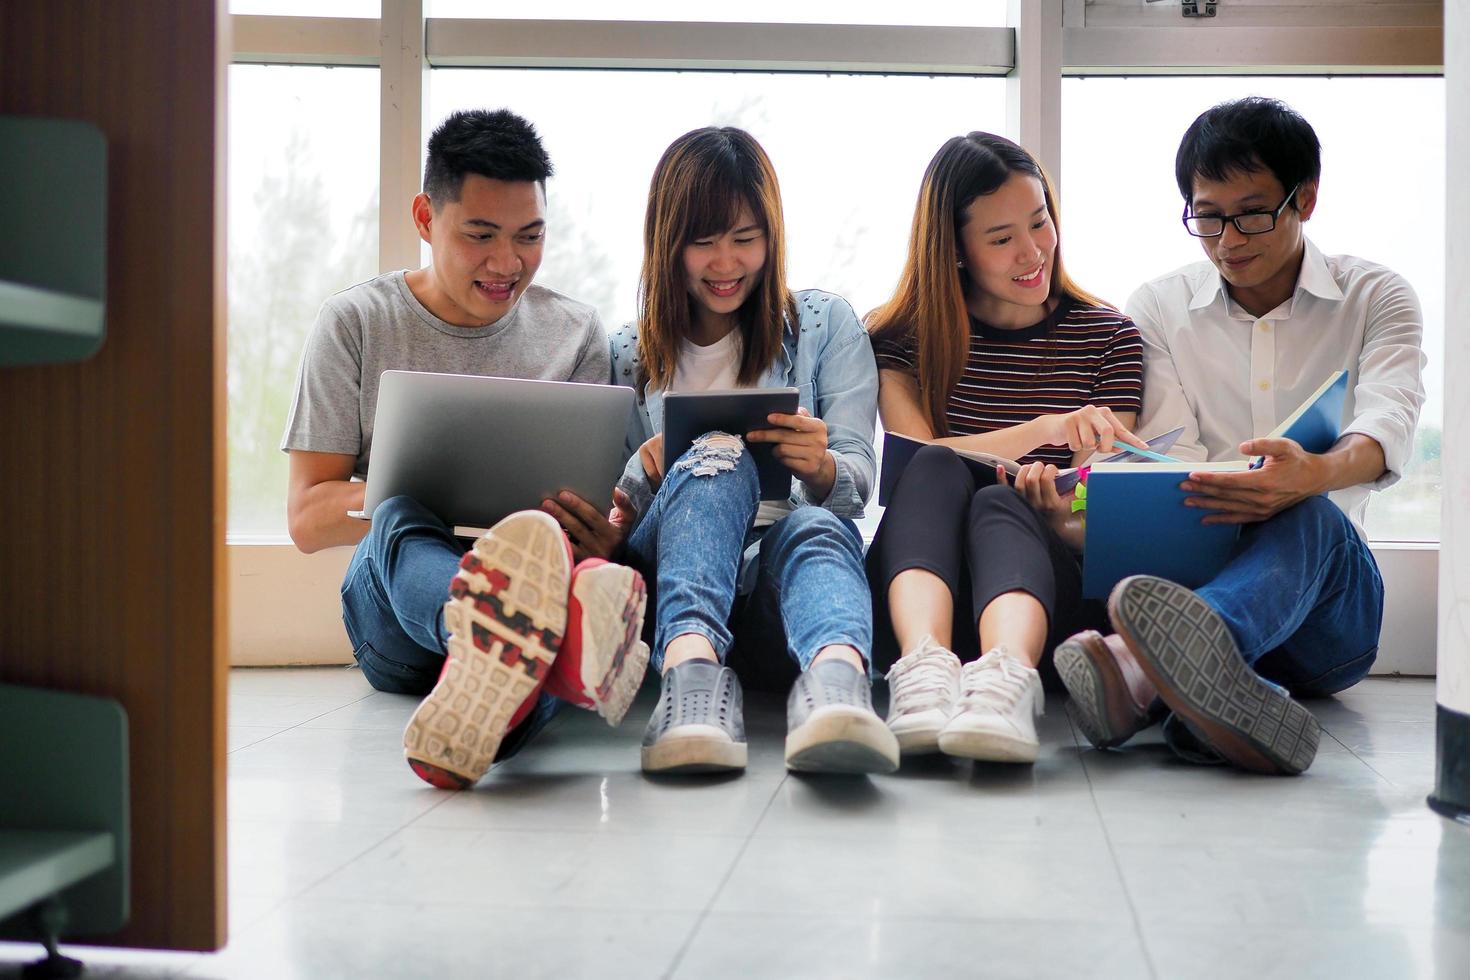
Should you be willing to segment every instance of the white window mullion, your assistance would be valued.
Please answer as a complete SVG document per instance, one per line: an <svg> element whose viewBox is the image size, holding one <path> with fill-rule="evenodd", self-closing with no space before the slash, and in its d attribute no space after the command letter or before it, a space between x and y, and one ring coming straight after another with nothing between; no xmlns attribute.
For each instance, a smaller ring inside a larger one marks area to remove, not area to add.
<svg viewBox="0 0 1470 980"><path fill-rule="evenodd" d="M382 0L381 35L380 128L379 272L419 268L420 239L410 217L410 202L422 187L421 163L430 83L428 61L425 55L425 0Z"/></svg>
<svg viewBox="0 0 1470 980"><path fill-rule="evenodd" d="M1015 38L1015 68L1008 78L1007 135L1032 153L1051 177L1059 198L1061 194L1061 89L1063 0L1011 0L1010 16Z"/></svg>

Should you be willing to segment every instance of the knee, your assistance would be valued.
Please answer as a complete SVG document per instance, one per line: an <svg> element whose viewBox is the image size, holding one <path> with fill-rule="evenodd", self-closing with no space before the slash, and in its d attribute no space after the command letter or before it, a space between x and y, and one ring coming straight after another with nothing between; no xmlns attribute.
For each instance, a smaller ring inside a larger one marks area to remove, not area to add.
<svg viewBox="0 0 1470 980"><path fill-rule="evenodd" d="M1005 513L1018 514L1023 513L1028 509L1028 505L1015 490L1008 486L996 484L980 488L974 494L971 500L971 517L994 513Z"/></svg>
<svg viewBox="0 0 1470 980"><path fill-rule="evenodd" d="M797 509L781 520L771 533L782 543L792 543L817 540L828 540L857 555L861 555L861 535L850 521L837 516L830 511L816 506L806 506Z"/></svg>
<svg viewBox="0 0 1470 980"><path fill-rule="evenodd" d="M716 487L747 489L753 500L758 492L758 479L754 461L740 436L717 431L704 434L694 440L691 446L671 467L669 475L687 474L688 479L682 482L686 485Z"/></svg>
<svg viewBox="0 0 1470 980"><path fill-rule="evenodd" d="M372 530L379 534L389 533L401 527L421 525L427 522L440 523L433 513L412 497L405 495L400 495L383 500L371 514Z"/></svg>
<svg viewBox="0 0 1470 980"><path fill-rule="evenodd" d="M1344 542L1354 542L1358 540L1357 532L1347 515L1325 495L1318 495L1299 502L1276 515L1262 526L1270 525L1297 535L1304 543L1315 541L1325 548Z"/></svg>
<svg viewBox="0 0 1470 980"><path fill-rule="evenodd" d="M911 474L928 486L960 486L973 493L974 481L968 466L953 450L946 446L931 444L922 447L914 455L904 470L905 479Z"/></svg>

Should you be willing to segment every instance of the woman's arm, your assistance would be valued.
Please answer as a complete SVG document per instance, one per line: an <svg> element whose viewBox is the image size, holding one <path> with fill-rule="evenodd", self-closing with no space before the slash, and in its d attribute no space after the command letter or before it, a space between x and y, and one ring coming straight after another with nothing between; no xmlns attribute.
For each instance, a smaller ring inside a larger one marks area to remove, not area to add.
<svg viewBox="0 0 1470 980"><path fill-rule="evenodd" d="M1126 420L1106 408L1087 406L1070 413L1040 416L1026 422L988 433L934 439L919 399L917 380L905 372L886 369L880 372L880 410L885 430L955 448L989 453L1017 460L1043 445L1067 445L1073 448L1075 458L1086 459L1099 449L1111 449L1115 440L1136 445L1144 445L1131 432L1132 416Z"/></svg>

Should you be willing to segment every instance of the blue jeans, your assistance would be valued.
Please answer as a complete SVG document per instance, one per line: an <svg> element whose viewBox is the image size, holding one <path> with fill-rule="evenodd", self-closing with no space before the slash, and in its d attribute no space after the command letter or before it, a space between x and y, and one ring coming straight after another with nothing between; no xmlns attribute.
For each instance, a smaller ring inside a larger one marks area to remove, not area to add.
<svg viewBox="0 0 1470 980"><path fill-rule="evenodd" d="M375 509L369 533L357 546L341 587L343 621L357 661L372 688L383 692L423 696L433 689L447 656L448 634L442 617L449 584L466 549L447 524L407 495L385 500ZM530 715L502 743L498 758L509 757L548 722L561 702L544 692Z"/></svg>
<svg viewBox="0 0 1470 980"><path fill-rule="evenodd" d="M748 451L705 466L707 449L699 440L670 470L628 542L629 560L652 584L655 630L650 663L661 671L665 646L677 636L693 633L706 637L722 664L737 644L741 671L772 677L807 669L821 648L839 644L852 646L871 664L871 602L863 569L861 536L852 522L815 506L801 507L768 528L751 530L759 502L756 469ZM746 545L758 539L758 565L748 594L737 596ZM790 656L770 662L778 650Z"/></svg>
<svg viewBox="0 0 1470 980"><path fill-rule="evenodd" d="M1263 522L1246 525L1227 565L1211 582L1195 591L1226 621L1246 662L1263 677L1302 697L1326 696L1350 687L1365 676L1376 658L1383 611L1383 585L1375 560L1346 515L1323 495L1302 502Z"/></svg>

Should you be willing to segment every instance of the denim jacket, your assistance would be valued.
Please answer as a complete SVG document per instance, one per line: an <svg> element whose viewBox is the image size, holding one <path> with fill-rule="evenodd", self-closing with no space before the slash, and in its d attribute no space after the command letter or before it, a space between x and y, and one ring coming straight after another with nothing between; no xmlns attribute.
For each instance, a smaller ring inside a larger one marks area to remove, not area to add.
<svg viewBox="0 0 1470 980"><path fill-rule="evenodd" d="M787 318L780 351L772 365L754 387L796 387L800 405L827 424L828 449L836 464L836 479L826 500L812 500L799 480L793 478L789 504L794 508L810 504L824 507L841 517L860 518L873 489L876 466L874 439L878 384L877 371L868 335L849 303L840 297L817 289L795 293L799 321L794 326ZM625 447L630 456L618 485L632 500L641 518L655 495L637 453L641 444L663 429L663 390L646 391L646 384L636 391L637 408L630 424ZM637 387L638 365L637 324L631 322L610 337L614 383Z"/></svg>

